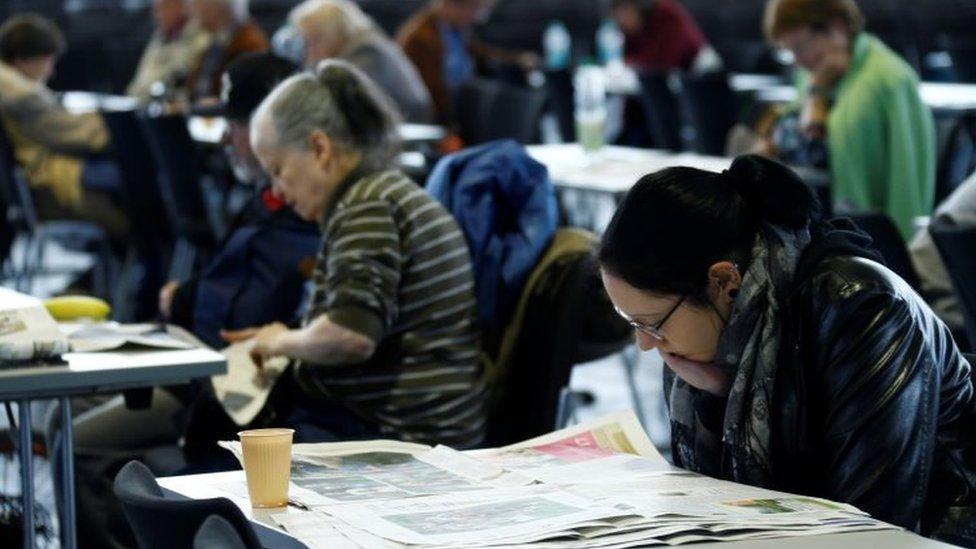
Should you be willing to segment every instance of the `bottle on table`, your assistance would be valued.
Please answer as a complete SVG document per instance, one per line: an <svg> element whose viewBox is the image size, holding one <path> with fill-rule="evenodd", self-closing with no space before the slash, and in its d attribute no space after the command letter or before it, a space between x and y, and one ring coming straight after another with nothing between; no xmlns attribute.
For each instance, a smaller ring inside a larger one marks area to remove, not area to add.
<svg viewBox="0 0 976 549"><path fill-rule="evenodd" d="M574 81L575 93L575 114L577 137L579 142L587 152L596 152L605 145L605 131L607 116L607 103L605 79L604 71L600 67L592 65L584 65L576 73Z"/></svg>

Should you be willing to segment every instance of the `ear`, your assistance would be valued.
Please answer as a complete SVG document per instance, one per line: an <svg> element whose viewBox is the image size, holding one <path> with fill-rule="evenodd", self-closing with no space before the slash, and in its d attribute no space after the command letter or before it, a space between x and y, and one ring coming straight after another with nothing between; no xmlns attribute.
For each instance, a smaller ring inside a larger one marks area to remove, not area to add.
<svg viewBox="0 0 976 549"><path fill-rule="evenodd" d="M309 137L309 145L315 161L318 166L323 170L327 170L332 162L334 155L334 149L331 140L326 134L319 130L314 130Z"/></svg>
<svg viewBox="0 0 976 549"><path fill-rule="evenodd" d="M730 261L720 261L711 265L708 271L708 296L714 301L718 303L722 303L733 300L734 292L738 290L742 282L742 278L740 273L736 264Z"/></svg>

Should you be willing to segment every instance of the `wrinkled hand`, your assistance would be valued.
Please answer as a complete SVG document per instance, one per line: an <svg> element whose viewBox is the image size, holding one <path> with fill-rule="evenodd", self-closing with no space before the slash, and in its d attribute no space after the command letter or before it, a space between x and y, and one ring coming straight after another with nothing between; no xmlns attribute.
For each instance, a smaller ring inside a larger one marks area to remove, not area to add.
<svg viewBox="0 0 976 549"><path fill-rule="evenodd" d="M542 64L542 60L540 56L533 52L522 52L517 55L515 59L516 64L524 71L531 71L539 68Z"/></svg>
<svg viewBox="0 0 976 549"><path fill-rule="evenodd" d="M253 339L255 343L250 353L252 359L258 368L262 368L266 359L281 355L279 336L288 331L288 327L278 321L259 328L254 327L235 331L222 330L220 334L225 341L232 343Z"/></svg>
<svg viewBox="0 0 976 549"><path fill-rule="evenodd" d="M847 49L839 48L825 53L818 66L813 72L812 79L812 83L816 86L829 89L834 87L837 83L850 69L852 61L851 53Z"/></svg>
<svg viewBox="0 0 976 549"><path fill-rule="evenodd" d="M158 297L158 304L159 310L163 316L167 319L171 318L172 308L172 303L176 292L181 284L177 281L169 281L160 289Z"/></svg>
<svg viewBox="0 0 976 549"><path fill-rule="evenodd" d="M690 385L720 397L725 397L729 394L734 376L723 368L712 363L706 363L685 359L666 353L662 353L665 363L677 376Z"/></svg>

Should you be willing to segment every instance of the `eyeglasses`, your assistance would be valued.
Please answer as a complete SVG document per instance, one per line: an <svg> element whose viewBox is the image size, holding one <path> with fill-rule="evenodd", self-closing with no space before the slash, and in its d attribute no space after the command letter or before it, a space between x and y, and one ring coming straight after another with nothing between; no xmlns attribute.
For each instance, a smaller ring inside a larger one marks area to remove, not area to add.
<svg viewBox="0 0 976 549"><path fill-rule="evenodd" d="M664 341L665 337L661 331L662 328L667 321L682 304L686 297L682 296L668 312L656 323L652 325L645 324L632 319L625 313L615 306L614 307L617 313L634 328L641 332L651 336L660 341Z"/></svg>

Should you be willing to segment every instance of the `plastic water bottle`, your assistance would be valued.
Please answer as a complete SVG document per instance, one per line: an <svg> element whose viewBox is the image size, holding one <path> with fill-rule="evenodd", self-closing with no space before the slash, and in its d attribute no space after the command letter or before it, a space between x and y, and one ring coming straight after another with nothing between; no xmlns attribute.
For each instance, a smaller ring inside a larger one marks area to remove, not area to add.
<svg viewBox="0 0 976 549"><path fill-rule="evenodd" d="M590 65L581 67L577 72L574 79L575 93L575 114L577 137L584 150L588 152L596 152L605 145L605 129L607 117L607 103L604 71L599 67Z"/></svg>
<svg viewBox="0 0 976 549"><path fill-rule="evenodd" d="M623 55L624 37L618 26L613 20L608 18L600 26L597 31L596 42L601 63L607 66L619 65L623 63Z"/></svg>
<svg viewBox="0 0 976 549"><path fill-rule="evenodd" d="M556 20L549 24L544 34L543 43L545 55L546 65L549 70L564 70L569 67L571 54L571 37L565 25L562 21Z"/></svg>

